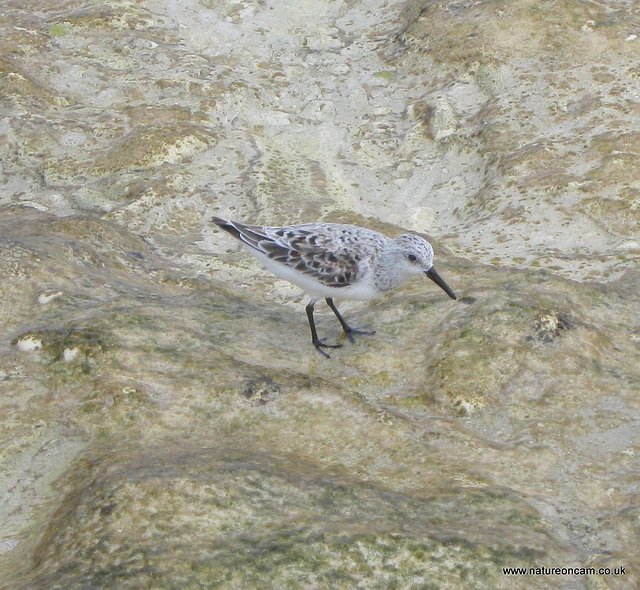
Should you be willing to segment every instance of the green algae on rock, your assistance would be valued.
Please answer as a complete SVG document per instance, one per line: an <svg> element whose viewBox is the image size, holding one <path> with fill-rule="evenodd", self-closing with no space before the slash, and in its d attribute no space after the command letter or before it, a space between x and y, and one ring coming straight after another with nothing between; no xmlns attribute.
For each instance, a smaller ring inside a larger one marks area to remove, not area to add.
<svg viewBox="0 0 640 590"><path fill-rule="evenodd" d="M475 588L512 588L511 582L502 575L501 567L548 559L549 552L560 556L565 550L547 535L536 513L507 491L496 493L481 489L433 490L423 498L389 492L334 470L319 470L316 466L265 452L246 452L244 442L229 440L222 446L169 445L145 451L144 458L134 455L126 462L109 460L81 461L74 471L71 490L57 512L35 555L40 575L32 579L36 587L62 588L76 583L127 588L205 585L212 587L243 588L252 587L285 588L305 585L386 588L424 588L427 583L454 587L472 583ZM505 535L496 534L503 527Z"/></svg>

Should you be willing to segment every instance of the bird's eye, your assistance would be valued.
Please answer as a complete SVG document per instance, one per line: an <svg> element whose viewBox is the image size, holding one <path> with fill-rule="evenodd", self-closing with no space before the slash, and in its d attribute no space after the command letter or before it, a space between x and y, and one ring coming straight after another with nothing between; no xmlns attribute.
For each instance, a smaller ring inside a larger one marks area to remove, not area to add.
<svg viewBox="0 0 640 590"><path fill-rule="evenodd" d="M413 254L408 254L407 256L408 260L412 262L416 262L417 260L417 256Z"/></svg>

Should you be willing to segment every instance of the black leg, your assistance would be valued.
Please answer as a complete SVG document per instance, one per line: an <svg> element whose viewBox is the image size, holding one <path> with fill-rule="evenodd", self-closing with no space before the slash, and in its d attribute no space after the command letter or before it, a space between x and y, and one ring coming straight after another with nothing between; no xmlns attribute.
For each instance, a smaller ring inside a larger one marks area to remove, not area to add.
<svg viewBox="0 0 640 590"><path fill-rule="evenodd" d="M354 343L353 334L357 334L370 335L375 334L375 331L367 331L356 329L351 328L339 312L337 308L334 303L332 298L325 298L328 305L334 313L339 321L344 331L350 342Z"/></svg>
<svg viewBox="0 0 640 590"><path fill-rule="evenodd" d="M314 306L317 300L313 298L306 307L306 311L312 336L312 342L316 349L327 358L332 358L321 348L337 348L343 346L339 344L335 345L329 345L322 342L318 337L313 316Z"/></svg>

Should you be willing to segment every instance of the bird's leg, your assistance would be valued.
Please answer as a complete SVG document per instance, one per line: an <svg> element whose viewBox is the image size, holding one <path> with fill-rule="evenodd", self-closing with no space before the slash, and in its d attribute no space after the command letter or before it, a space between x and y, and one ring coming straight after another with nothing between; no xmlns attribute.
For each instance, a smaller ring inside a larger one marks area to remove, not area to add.
<svg viewBox="0 0 640 590"><path fill-rule="evenodd" d="M328 305L334 313L339 321L348 339L353 343L354 341L353 334L373 335L376 331L366 331L350 327L348 323L344 319L338 310L334 303L332 298L325 298Z"/></svg>
<svg viewBox="0 0 640 590"><path fill-rule="evenodd" d="M306 311L312 336L312 343L321 354L328 358L332 358L321 348L337 348L342 346L341 344L333 345L326 344L321 341L318 337L317 333L313 314L314 310L314 306L317 300L318 299L312 299L306 307Z"/></svg>

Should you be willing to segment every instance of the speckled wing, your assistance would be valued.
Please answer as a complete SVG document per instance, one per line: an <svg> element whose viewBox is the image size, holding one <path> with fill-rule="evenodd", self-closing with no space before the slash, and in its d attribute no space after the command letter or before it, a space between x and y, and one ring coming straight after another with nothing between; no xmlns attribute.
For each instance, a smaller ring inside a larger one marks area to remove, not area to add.
<svg viewBox="0 0 640 590"><path fill-rule="evenodd" d="M340 239L340 234L325 235L316 227L313 232L303 226L291 227L264 227L247 225L232 221L226 221L224 225L213 219L218 225L252 248L264 253L271 259L312 277L324 285L337 288L349 286L354 283L357 277L358 263L362 256L349 249L346 241Z"/></svg>

